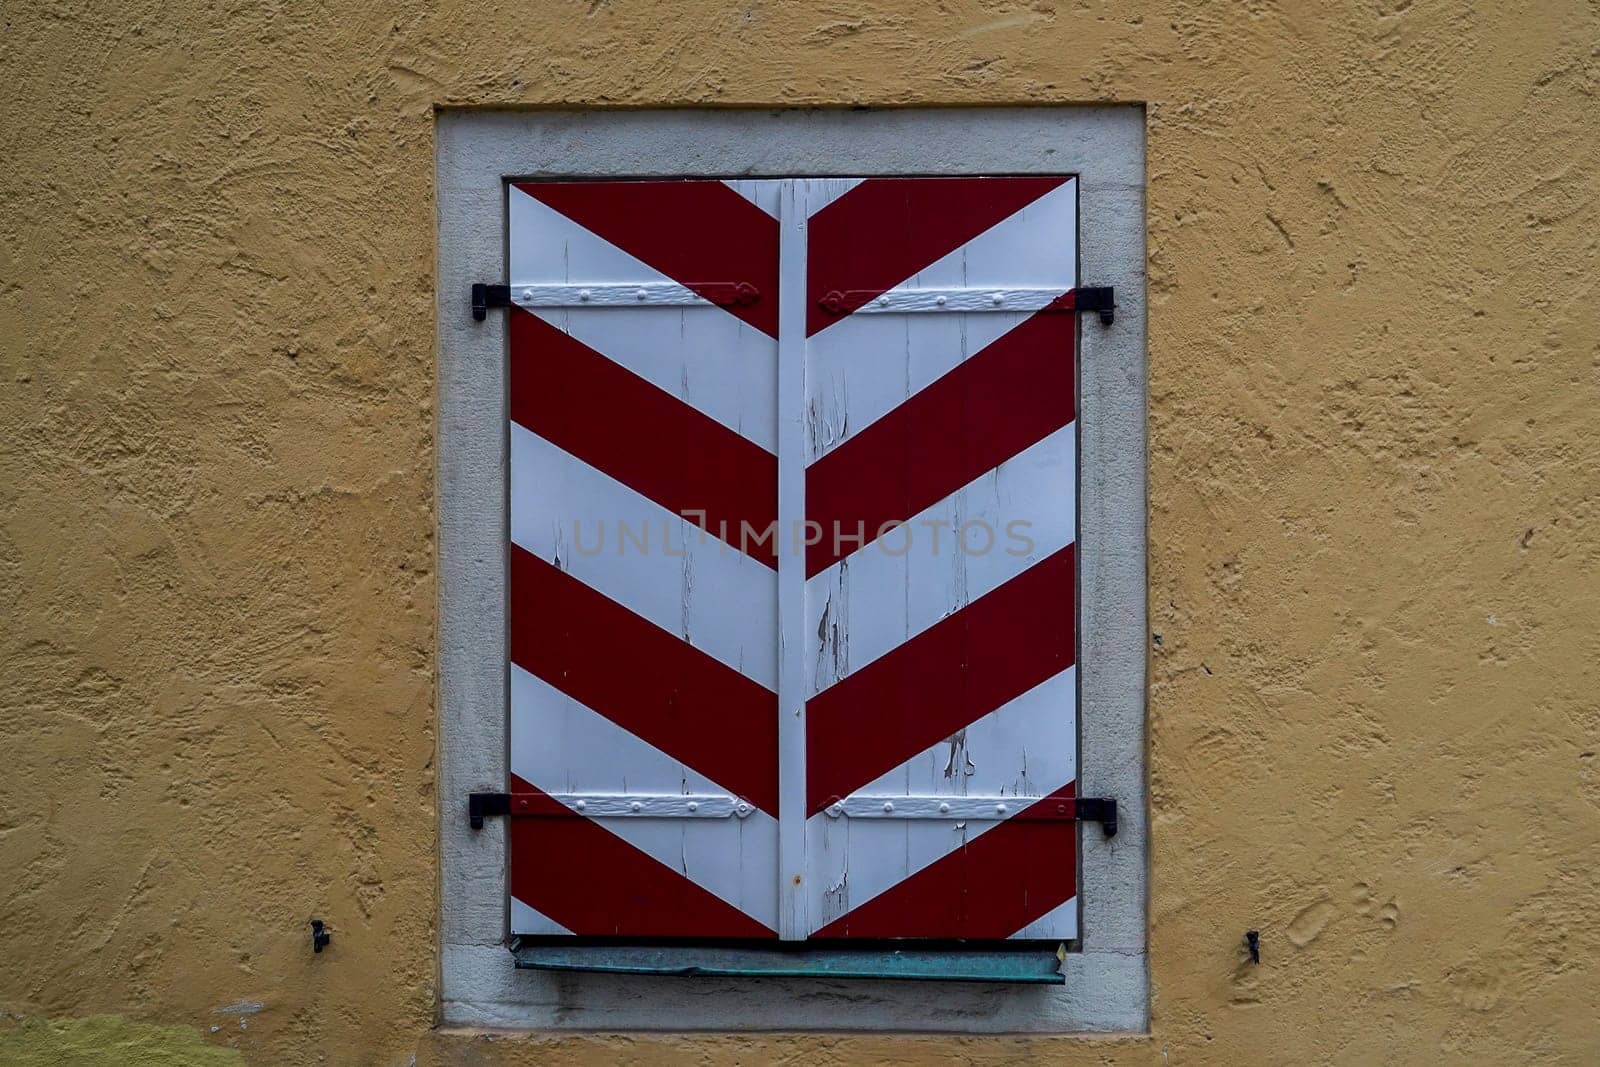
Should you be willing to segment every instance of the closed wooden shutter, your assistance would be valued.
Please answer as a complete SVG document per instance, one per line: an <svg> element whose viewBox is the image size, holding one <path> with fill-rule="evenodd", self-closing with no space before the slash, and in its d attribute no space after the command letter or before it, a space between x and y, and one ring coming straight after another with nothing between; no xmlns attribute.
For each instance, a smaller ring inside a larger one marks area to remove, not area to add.
<svg viewBox="0 0 1600 1067"><path fill-rule="evenodd" d="M1075 594L1076 462L1075 384L1077 184L1070 176L518 183L510 186L510 710L513 933L532 936L813 940L1071 938L1077 935Z"/></svg>

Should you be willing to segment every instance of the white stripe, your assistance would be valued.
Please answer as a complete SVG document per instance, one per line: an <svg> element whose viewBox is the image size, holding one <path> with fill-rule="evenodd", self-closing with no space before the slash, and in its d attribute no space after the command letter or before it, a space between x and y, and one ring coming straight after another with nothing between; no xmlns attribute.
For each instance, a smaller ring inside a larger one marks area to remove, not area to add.
<svg viewBox="0 0 1600 1067"><path fill-rule="evenodd" d="M807 683L812 696L895 648L1075 540L1076 422L1061 428L914 517L905 527L892 531L813 576L806 584ZM965 531L965 548L957 540L957 531ZM1071 613L1074 605L1065 603L1058 610Z"/></svg>
<svg viewBox="0 0 1600 1067"><path fill-rule="evenodd" d="M1050 794L1076 778L1076 671L1068 668L851 794L858 797L871 796L1005 794L1020 798L1005 819L1026 807L1029 799ZM854 819L821 812L807 820L808 870L811 881L813 931L872 899L1002 823L1004 818L965 821L930 819ZM1010 878L1012 872L993 871L996 879ZM1034 936L1073 936L1059 931Z"/></svg>
<svg viewBox="0 0 1600 1067"><path fill-rule="evenodd" d="M1005 796L1035 798L1047 795L1076 777L1077 752L1073 716L1076 699L1076 668L1069 667L967 726L952 737L938 743L852 793L854 797L877 796Z"/></svg>
<svg viewBox="0 0 1600 1067"><path fill-rule="evenodd" d="M1030 313L988 311L980 313L849 315L809 339L807 372L810 428L807 462L813 462L891 411L1028 318ZM961 288L1053 290L1062 294L1076 285L1076 180L1063 184L895 287L898 298L909 298L916 290Z"/></svg>
<svg viewBox="0 0 1600 1067"><path fill-rule="evenodd" d="M777 574L765 565L516 423L512 423L510 478L511 541L650 622L672 633L771 691L777 688Z"/></svg>
<svg viewBox="0 0 1600 1067"><path fill-rule="evenodd" d="M775 448L776 400L776 341L720 307L708 304L686 307L534 308L535 315L770 452ZM514 293L519 287L556 284L674 285L681 280L670 278L513 186L510 195L510 282ZM745 278L682 279L697 282L741 282ZM761 294L761 299L777 299L777 294Z"/></svg>
<svg viewBox="0 0 1600 1067"><path fill-rule="evenodd" d="M1075 939L1078 935L1078 899L1075 895L1020 930L1010 935L1010 939Z"/></svg>
<svg viewBox="0 0 1600 1067"><path fill-rule="evenodd" d="M511 934L516 935L570 935L572 931L515 897L510 896L510 906Z"/></svg>
<svg viewBox="0 0 1600 1067"><path fill-rule="evenodd" d="M640 793L720 794L727 790L516 665L511 666L511 771L548 794L607 793ZM598 818L593 822L772 929L777 923L777 888L773 877L777 821L758 809L743 818ZM626 649L620 649L617 670L627 670Z"/></svg>
<svg viewBox="0 0 1600 1067"><path fill-rule="evenodd" d="M770 215L777 217L783 187L785 183L783 179L725 179L723 183Z"/></svg>

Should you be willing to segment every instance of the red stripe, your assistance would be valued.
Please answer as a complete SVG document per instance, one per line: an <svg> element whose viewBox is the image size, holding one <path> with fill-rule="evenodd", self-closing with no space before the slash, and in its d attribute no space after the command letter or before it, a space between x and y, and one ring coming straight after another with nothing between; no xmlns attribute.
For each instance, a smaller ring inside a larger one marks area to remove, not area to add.
<svg viewBox="0 0 1600 1067"><path fill-rule="evenodd" d="M1036 313L811 465L806 474L806 518L820 524L821 539L807 548L807 577L813 576L858 546L852 538L864 532L869 542L889 524L908 519L1072 421L1075 409L1074 345L1076 326L1073 314Z"/></svg>
<svg viewBox="0 0 1600 1067"><path fill-rule="evenodd" d="M806 709L808 814L815 813L1069 667L1075 662L1074 619L1074 545L1067 546L810 699Z"/></svg>
<svg viewBox="0 0 1600 1067"><path fill-rule="evenodd" d="M773 535L777 514L777 460L772 454L527 311L513 307L510 328L510 398L512 420L671 511L698 522L703 512L705 529L775 569L777 540Z"/></svg>
<svg viewBox="0 0 1600 1067"><path fill-rule="evenodd" d="M887 290L891 289L1068 180L1064 177L1017 177L1009 178L885 178L865 180L817 212L809 220L807 275L807 336L815 334ZM823 306L832 292L840 297Z"/></svg>
<svg viewBox="0 0 1600 1067"><path fill-rule="evenodd" d="M1071 783L969 841L962 846L818 930L812 938L927 938L1004 939L1077 895L1076 823L1055 819L1028 819L1026 815L1074 796L1075 784Z"/></svg>
<svg viewBox="0 0 1600 1067"><path fill-rule="evenodd" d="M556 182L517 183L516 187L668 277L710 299L716 299L715 286L743 283L754 286L759 297L748 306L726 306L727 311L772 337L777 337L779 221L722 181Z"/></svg>
<svg viewBox="0 0 1600 1067"><path fill-rule="evenodd" d="M602 936L773 938L775 933L753 918L603 828L600 824L579 815L513 774L512 785L514 792L535 794L538 818L512 818L510 894L576 934Z"/></svg>
<svg viewBox="0 0 1600 1067"><path fill-rule="evenodd" d="M777 695L514 544L511 548L511 661L611 721L769 813L777 815Z"/></svg>

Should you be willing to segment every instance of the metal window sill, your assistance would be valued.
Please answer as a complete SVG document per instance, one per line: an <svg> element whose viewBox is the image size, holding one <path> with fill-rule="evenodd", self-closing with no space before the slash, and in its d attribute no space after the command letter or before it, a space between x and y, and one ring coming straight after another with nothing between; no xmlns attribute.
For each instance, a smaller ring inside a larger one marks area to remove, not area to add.
<svg viewBox="0 0 1600 1067"><path fill-rule="evenodd" d="M606 945L576 945L515 939L510 950L518 969L688 976L755 977L788 977L931 980L1011 984L1066 984L1060 969L1065 946L1055 943L1036 943L1000 948L815 948Z"/></svg>

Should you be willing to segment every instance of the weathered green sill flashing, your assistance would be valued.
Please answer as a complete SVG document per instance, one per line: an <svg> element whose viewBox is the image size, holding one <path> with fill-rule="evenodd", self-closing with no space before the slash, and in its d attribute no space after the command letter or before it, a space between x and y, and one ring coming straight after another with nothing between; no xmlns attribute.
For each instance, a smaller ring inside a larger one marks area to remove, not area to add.
<svg viewBox="0 0 1600 1067"><path fill-rule="evenodd" d="M1060 969L1062 947L1055 943L999 948L898 949L894 948L794 948L612 945L576 945L516 939L510 948L518 969L688 976L754 977L798 977L930 980L1020 984L1065 984Z"/></svg>

